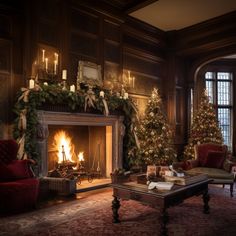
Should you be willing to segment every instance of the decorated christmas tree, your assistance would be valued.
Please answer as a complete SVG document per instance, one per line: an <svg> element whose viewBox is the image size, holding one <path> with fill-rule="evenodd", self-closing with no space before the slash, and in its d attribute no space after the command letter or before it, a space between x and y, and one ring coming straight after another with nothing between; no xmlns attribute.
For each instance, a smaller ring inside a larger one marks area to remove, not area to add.
<svg viewBox="0 0 236 236"><path fill-rule="evenodd" d="M145 116L137 130L140 146L138 150L138 155L142 163L149 165L155 164L158 165L167 165L172 163L176 155L174 150L172 147L172 133L167 123L166 118L162 110L162 102L157 89L154 88L151 97L148 101L147 107L145 112Z"/></svg>
<svg viewBox="0 0 236 236"><path fill-rule="evenodd" d="M205 91L202 95L199 108L197 112L193 115L193 120L190 131L190 135L188 144L185 148L184 153L184 158L187 159L193 159L194 157L194 147L196 144L211 143L221 144L223 143L223 139L220 127L216 117L216 113L212 103L209 102L209 99Z"/></svg>

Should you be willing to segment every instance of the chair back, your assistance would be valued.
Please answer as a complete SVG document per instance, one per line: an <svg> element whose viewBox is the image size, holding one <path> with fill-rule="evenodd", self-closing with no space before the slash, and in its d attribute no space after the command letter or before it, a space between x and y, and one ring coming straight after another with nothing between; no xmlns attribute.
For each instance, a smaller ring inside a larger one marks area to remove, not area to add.
<svg viewBox="0 0 236 236"><path fill-rule="evenodd" d="M220 152L222 152L226 159L228 149L226 145L223 145L211 143L204 143L206 144L201 144L195 145L195 160L196 158L199 162L200 166L203 166L208 155L209 151Z"/></svg>
<svg viewBox="0 0 236 236"><path fill-rule="evenodd" d="M13 160L17 159L18 145L16 141L14 140L8 139L10 140L0 140L0 164L7 164L11 162Z"/></svg>

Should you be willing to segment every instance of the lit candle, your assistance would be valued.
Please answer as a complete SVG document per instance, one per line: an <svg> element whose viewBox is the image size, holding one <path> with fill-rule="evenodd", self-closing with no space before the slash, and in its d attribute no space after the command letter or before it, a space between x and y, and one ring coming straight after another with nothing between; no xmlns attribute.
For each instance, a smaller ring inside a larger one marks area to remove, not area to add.
<svg viewBox="0 0 236 236"><path fill-rule="evenodd" d="M128 99L128 93L126 91L124 94L124 99Z"/></svg>
<svg viewBox="0 0 236 236"><path fill-rule="evenodd" d="M42 49L42 62L46 61L45 60L45 51L46 50Z"/></svg>
<svg viewBox="0 0 236 236"><path fill-rule="evenodd" d="M59 54L55 53L54 52L55 59L58 63L58 55Z"/></svg>
<svg viewBox="0 0 236 236"><path fill-rule="evenodd" d="M100 91L100 97L104 98L104 94L105 96L104 92L105 91Z"/></svg>
<svg viewBox="0 0 236 236"><path fill-rule="evenodd" d="M133 77L133 89L135 85L135 77Z"/></svg>
<svg viewBox="0 0 236 236"><path fill-rule="evenodd" d="M65 80L67 79L67 70L63 70L62 73L62 79Z"/></svg>
<svg viewBox="0 0 236 236"><path fill-rule="evenodd" d="M57 72L57 60L55 60L54 63L54 73L56 76Z"/></svg>
<svg viewBox="0 0 236 236"><path fill-rule="evenodd" d="M48 58L45 58L45 68L47 72L48 69Z"/></svg>
<svg viewBox="0 0 236 236"><path fill-rule="evenodd" d="M30 79L29 82L29 89L33 89L35 84L34 80L32 79Z"/></svg>
<svg viewBox="0 0 236 236"><path fill-rule="evenodd" d="M75 92L75 85L71 85L70 87L70 91L73 92Z"/></svg>

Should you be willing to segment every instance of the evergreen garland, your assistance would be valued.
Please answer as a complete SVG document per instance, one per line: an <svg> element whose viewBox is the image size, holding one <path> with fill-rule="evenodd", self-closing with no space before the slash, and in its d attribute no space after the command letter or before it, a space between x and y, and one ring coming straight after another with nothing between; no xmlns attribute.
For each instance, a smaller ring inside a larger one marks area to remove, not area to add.
<svg viewBox="0 0 236 236"><path fill-rule="evenodd" d="M36 147L36 136L38 120L37 117L37 111L45 105L65 105L69 111L82 113L84 112L85 102L85 98L87 94L87 86L75 92L71 92L67 90L63 90L60 85L53 84L51 85L42 85L42 87L37 86L33 89L28 90L24 88L17 94L17 101L15 105L14 110L17 116L14 123L14 128L13 135L16 140L19 140L25 134L25 139L24 152L34 160L39 161L39 156ZM102 89L105 93L105 99L111 114L122 115L124 116L124 123L126 130L124 138L123 152L124 164L127 169L129 167L130 161L128 154L130 149L132 149L136 145L133 132L131 129L132 123L137 115L135 106L130 98L124 99L119 97L107 90L98 87L94 87L93 90L95 97L94 107L89 107L87 112L94 113L103 114L105 109L102 99L99 94ZM27 125L24 131L19 125L21 114L25 108L27 112L26 115Z"/></svg>

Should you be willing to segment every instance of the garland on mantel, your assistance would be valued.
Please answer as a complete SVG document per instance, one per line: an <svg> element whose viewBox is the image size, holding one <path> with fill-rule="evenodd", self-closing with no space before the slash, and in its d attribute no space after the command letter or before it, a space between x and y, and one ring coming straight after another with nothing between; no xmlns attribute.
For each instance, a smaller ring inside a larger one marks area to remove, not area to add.
<svg viewBox="0 0 236 236"><path fill-rule="evenodd" d="M21 159L25 159L29 157L40 162L38 153L36 147L36 137L38 120L37 115L37 110L43 107L43 105L65 105L72 112L78 112L80 113L85 112L102 114L106 115L110 114L119 114L124 116L125 133L124 140L124 160L126 167L133 161L129 159L129 151L133 149L138 143L134 130L135 123L137 119L137 110L131 99L118 96L110 91L97 87L93 88L84 86L84 89L74 92L67 90L63 90L60 85L52 84L54 85L41 85L43 86L36 85L33 89L21 88L17 97L18 99L15 105L15 109L14 110L17 115L15 122L13 135L16 140L18 140L20 146L18 156Z"/></svg>

